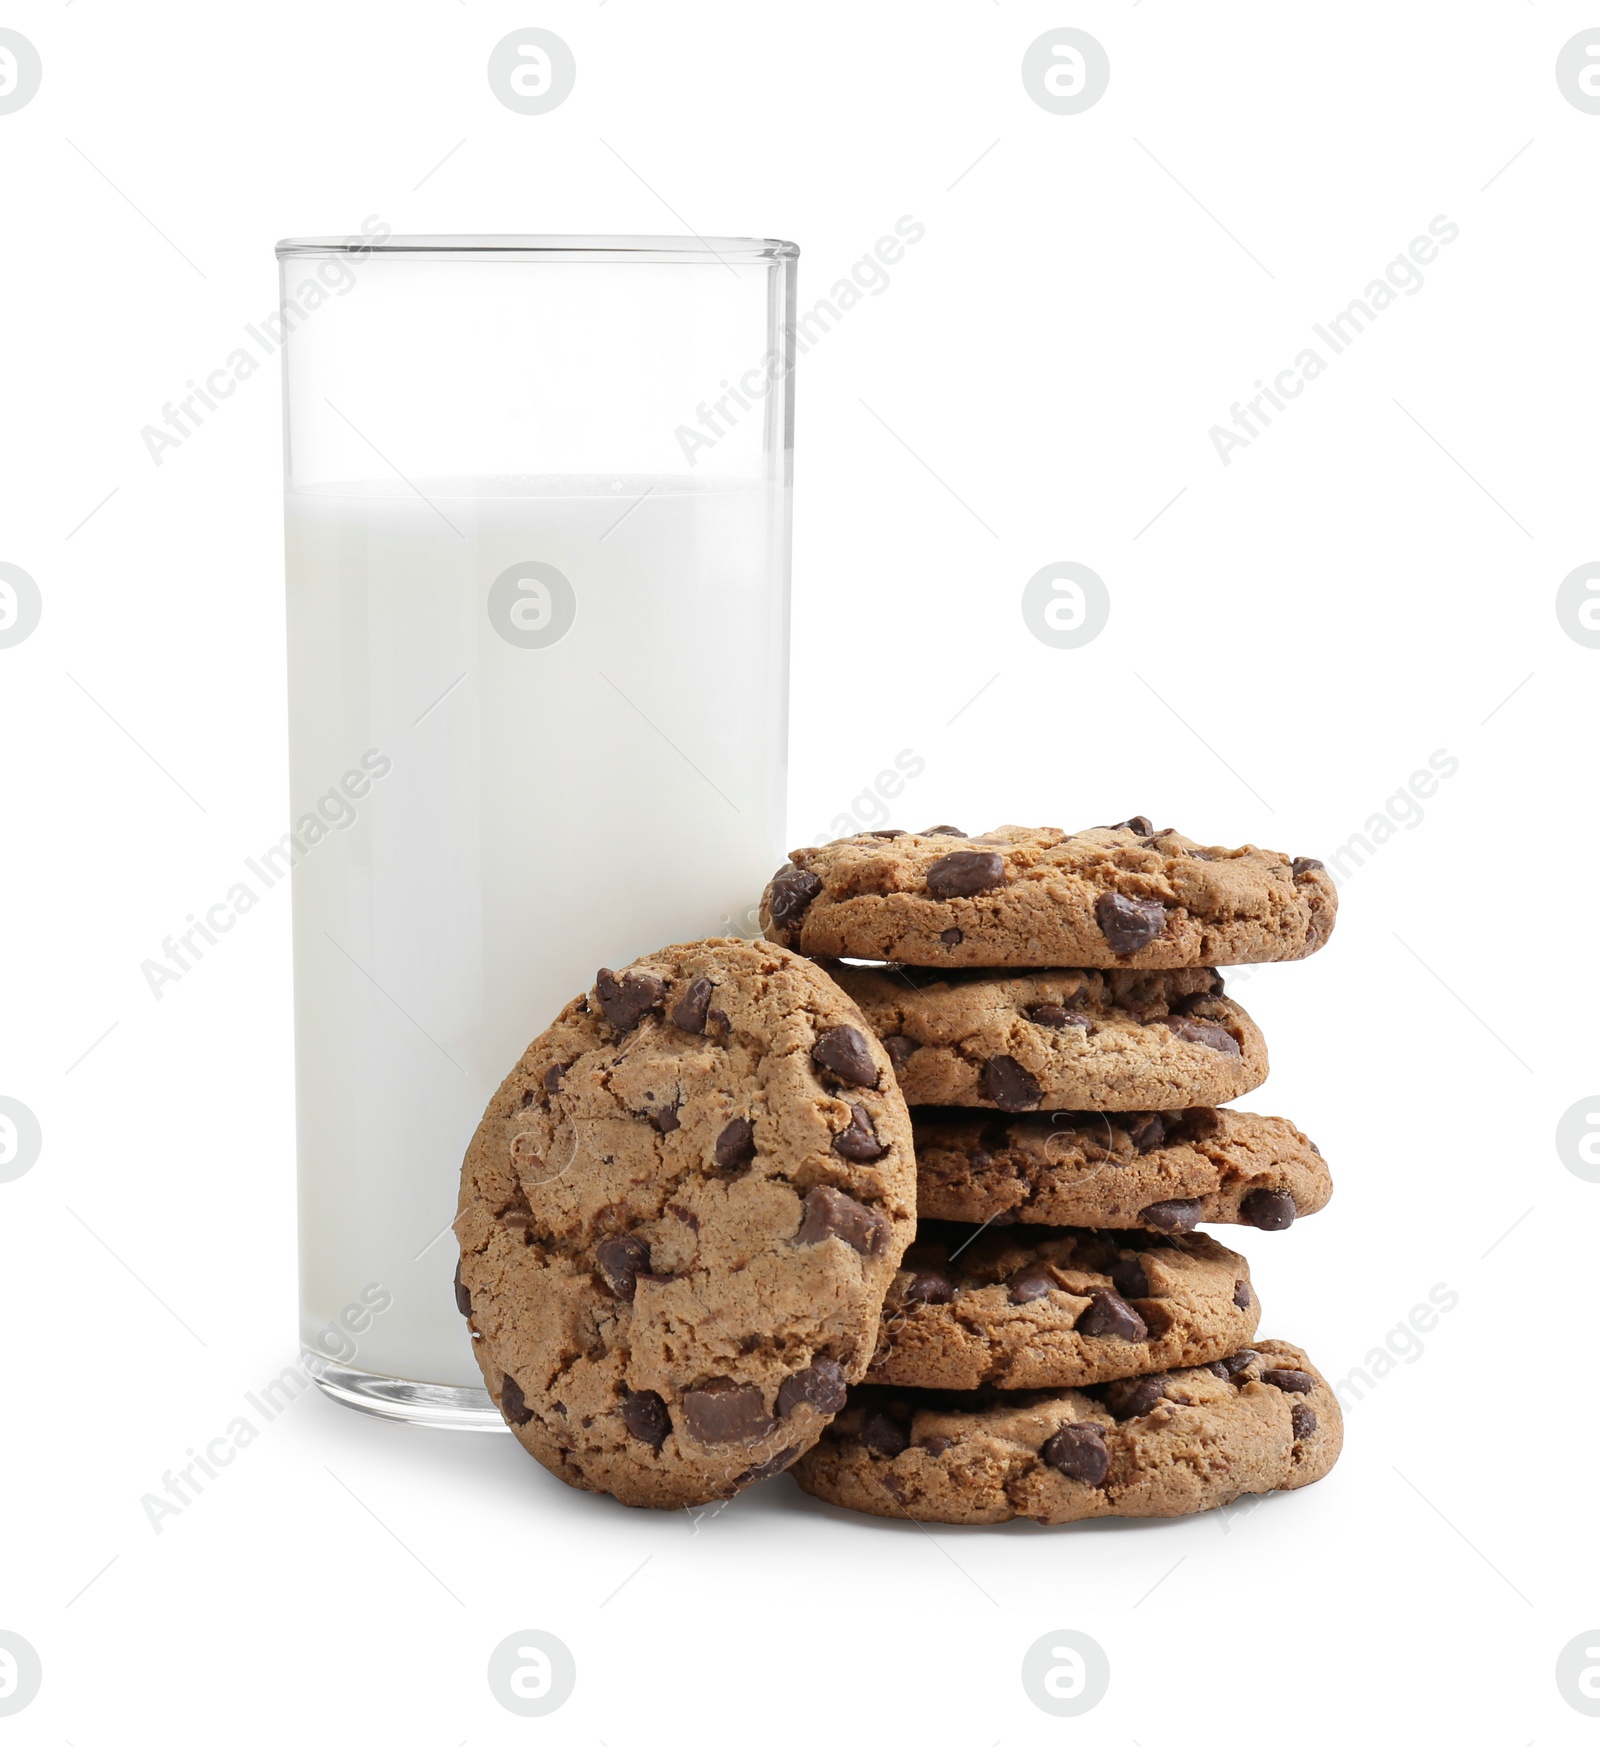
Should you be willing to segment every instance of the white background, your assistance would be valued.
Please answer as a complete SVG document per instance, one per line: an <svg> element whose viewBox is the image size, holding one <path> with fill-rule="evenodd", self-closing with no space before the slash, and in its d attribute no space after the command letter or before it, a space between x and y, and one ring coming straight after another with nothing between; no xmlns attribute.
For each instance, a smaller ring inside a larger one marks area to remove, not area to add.
<svg viewBox="0 0 1600 1747"><path fill-rule="evenodd" d="M0 1088L40 1117L41 1161L0 1193L5 1408L0 1623L38 1648L44 1690L0 1731L15 1742L382 1740L400 1742L913 1739L984 1743L1415 1739L1520 1743L1592 1739L1553 1679L1559 1648L1595 1628L1593 1274L1600 1189L1562 1167L1554 1125L1595 1084L1595 651L1562 633L1554 590L1594 549L1598 117L1557 91L1556 52L1600 11L1556 0L1292 8L1262 3L546 4L283 1L267 9L14 0L0 19L39 48L43 88L0 126L4 334L0 548L43 592L40 629L0 657L5 906ZM1328 857L1441 748L1460 768L1344 885L1338 933L1318 959L1233 981L1269 1036L1275 1073L1249 1106L1295 1118L1332 1161L1336 1200L1287 1235L1240 1233L1275 1334L1341 1378L1442 1282L1460 1302L1350 1413L1345 1459L1326 1483L1225 1517L1067 1529L931 1530L846 1517L779 1480L699 1523L565 1491L505 1438L402 1430L305 1398L157 1536L139 1502L295 1355L288 905L273 897L158 1006L137 967L286 820L278 383L264 370L157 469L138 432L275 304L274 239L354 230L368 213L408 231L694 231L794 238L808 305L909 212L927 236L803 363L798 383L792 833L814 839L904 747L927 760L892 822L1092 824L1142 811L1198 837ZM1265 433L1222 465L1207 434L1443 213L1461 234ZM578 1659L576 1695L539 1723L501 1710L484 1679L491 1647L523 1626L557 1632ZM1035 1709L1018 1679L1025 1648L1063 1626L1093 1634L1113 1670L1106 1700L1071 1724ZM516 116L487 87L490 47L525 23L556 30L577 56L576 92L548 116ZM1109 628L1084 650L1046 649L1018 610L1026 578L1062 558L1093 566L1111 593ZM1110 91L1085 114L1049 115L1022 88L1023 49L1059 24L1089 29L1110 54Z"/></svg>

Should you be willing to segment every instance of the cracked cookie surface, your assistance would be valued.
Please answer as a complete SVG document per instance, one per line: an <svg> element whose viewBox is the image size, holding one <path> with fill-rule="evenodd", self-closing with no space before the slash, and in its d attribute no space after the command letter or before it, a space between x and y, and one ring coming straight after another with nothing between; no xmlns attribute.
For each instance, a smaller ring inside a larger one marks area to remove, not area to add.
<svg viewBox="0 0 1600 1747"><path fill-rule="evenodd" d="M926 1217L982 1223L1034 1222L1094 1228L1182 1232L1204 1223L1238 1224L1276 1232L1325 1206L1333 1191L1328 1168L1314 1142L1283 1118L1230 1109L1195 1108L1162 1112L1120 1113L1057 1112L1011 1116L926 1107L911 1111L917 1152L919 1209Z"/></svg>
<svg viewBox="0 0 1600 1747"><path fill-rule="evenodd" d="M951 1390L1079 1387L1137 1374L1205 1364L1237 1352L1254 1338L1260 1311L1245 1258L1204 1235L1106 1234L1033 1225L986 1229L923 1219L885 1301L878 1349L866 1380L873 1383Z"/></svg>
<svg viewBox="0 0 1600 1747"><path fill-rule="evenodd" d="M1228 1505L1242 1495L1300 1488L1322 1478L1335 1463L1342 1443L1342 1416L1332 1391L1300 1348L1267 1340L1211 1365L1121 1380L1086 1390L953 1394L864 1385L852 1390L849 1404L792 1472L803 1489L822 1500L873 1515L957 1524L988 1524L1023 1518L1050 1525L1104 1516L1176 1517Z"/></svg>
<svg viewBox="0 0 1600 1747"><path fill-rule="evenodd" d="M1334 928L1336 889L1321 862L1256 848L1204 846L1142 818L1079 832L1009 826L969 838L946 826L920 833L870 832L794 852L766 888L760 912L765 936L814 956L884 960L929 966L1177 968L1302 959L1322 946Z"/></svg>
<svg viewBox="0 0 1600 1747"><path fill-rule="evenodd" d="M1260 1086L1269 1072L1265 1041L1245 1010L1222 992L1222 978L1211 968L1160 972L1053 970L1024 973L971 970L947 973L908 967L856 967L828 961L824 966L856 1003L889 1052L908 1103L1005 1110L1163 1110L1222 1103Z"/></svg>
<svg viewBox="0 0 1600 1747"><path fill-rule="evenodd" d="M457 1292L486 1384L515 1435L546 1468L568 1483L640 1505L675 1507L722 1497L784 1468L814 1441L872 1357L883 1298L914 1228L914 1162L909 1119L888 1059L846 995L813 964L765 941L709 940L650 953L619 974L606 970L531 1045L494 1096L466 1154L456 1229L462 1253Z"/></svg>

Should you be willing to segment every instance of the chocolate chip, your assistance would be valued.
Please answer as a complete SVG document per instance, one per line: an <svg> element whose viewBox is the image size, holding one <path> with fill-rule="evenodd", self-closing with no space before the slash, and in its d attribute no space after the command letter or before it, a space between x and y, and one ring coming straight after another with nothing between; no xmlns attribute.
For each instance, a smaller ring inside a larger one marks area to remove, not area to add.
<svg viewBox="0 0 1600 1747"><path fill-rule="evenodd" d="M508 1374L503 1374L500 1399L500 1408L503 1418L511 1425L519 1426L527 1424L533 1417L533 1410L526 1405L524 1394L519 1384Z"/></svg>
<svg viewBox="0 0 1600 1747"><path fill-rule="evenodd" d="M1286 1192L1262 1188L1258 1188L1249 1192L1240 1202L1240 1212L1245 1222L1259 1229L1273 1231L1287 1229L1294 1221L1297 1211L1293 1197Z"/></svg>
<svg viewBox="0 0 1600 1747"><path fill-rule="evenodd" d="M756 1155L753 1125L749 1119L739 1118L727 1124L719 1135L714 1148L714 1158L717 1165L724 1170L737 1171L747 1168Z"/></svg>
<svg viewBox="0 0 1600 1747"><path fill-rule="evenodd" d="M891 1233L890 1223L885 1215L830 1186L820 1185L810 1190L804 1198L802 1219L793 1241L798 1246L809 1246L835 1236L865 1257L878 1257L886 1249Z"/></svg>
<svg viewBox="0 0 1600 1747"><path fill-rule="evenodd" d="M940 825L928 828L917 834L922 836L933 835L946 835L961 838L968 835L959 828L952 825Z"/></svg>
<svg viewBox="0 0 1600 1747"><path fill-rule="evenodd" d="M882 830L876 830L863 834L872 838L882 840L892 840L908 833L898 829L886 829Z"/></svg>
<svg viewBox="0 0 1600 1747"><path fill-rule="evenodd" d="M734 1487L740 1487L771 1478L784 1471L802 1453L799 1445L781 1451L763 1463L753 1466L735 1478Z"/></svg>
<svg viewBox="0 0 1600 1747"><path fill-rule="evenodd" d="M1164 931L1167 910L1159 900L1138 900L1111 891L1097 898L1095 914L1100 929L1114 953L1123 956L1137 952L1159 936Z"/></svg>
<svg viewBox="0 0 1600 1747"><path fill-rule="evenodd" d="M1207 1367L1216 1375L1223 1378L1231 1378L1245 1370L1258 1356L1253 1349L1242 1349L1234 1354L1213 1363Z"/></svg>
<svg viewBox="0 0 1600 1747"><path fill-rule="evenodd" d="M823 888L823 882L817 874L791 864L779 870L770 883L767 896L770 917L774 926L785 933L790 932L802 919L807 909Z"/></svg>
<svg viewBox="0 0 1600 1747"><path fill-rule="evenodd" d="M678 1130L681 1126L677 1113L677 1105L656 1112L651 1119L658 1132L669 1133Z"/></svg>
<svg viewBox="0 0 1600 1747"><path fill-rule="evenodd" d="M689 1433L701 1444L750 1443L766 1436L775 1428L775 1422L766 1410L761 1389L753 1385L741 1385L728 1378L717 1378L696 1389L686 1391L682 1398L682 1412Z"/></svg>
<svg viewBox="0 0 1600 1747"><path fill-rule="evenodd" d="M649 1272L651 1259L649 1245L636 1235L622 1234L603 1239L595 1248L595 1262L613 1296L624 1301L633 1301L639 1274Z"/></svg>
<svg viewBox="0 0 1600 1747"><path fill-rule="evenodd" d="M692 1210L676 1204L668 1203L665 1209L693 1231L698 1232L700 1228L700 1222L697 1215Z"/></svg>
<svg viewBox="0 0 1600 1747"><path fill-rule="evenodd" d="M1058 1287L1055 1278L1047 1269L1039 1267L1025 1269L1014 1276L1009 1283L1009 1298L1014 1305L1040 1300Z"/></svg>
<svg viewBox="0 0 1600 1747"><path fill-rule="evenodd" d="M1165 1026L1183 1041L1237 1057L1242 1054L1240 1043L1222 1025L1186 1016L1169 1017L1152 1020L1152 1024Z"/></svg>
<svg viewBox="0 0 1600 1747"><path fill-rule="evenodd" d="M647 1013L659 1006L665 994L665 985L656 977L627 972L619 979L610 969L601 968L596 975L596 994L606 1020L615 1029L623 1032L633 1029Z"/></svg>
<svg viewBox="0 0 1600 1747"><path fill-rule="evenodd" d="M1297 880L1303 877L1310 872L1324 870L1324 863L1314 858L1306 857L1296 857L1292 863L1292 876Z"/></svg>
<svg viewBox="0 0 1600 1747"><path fill-rule="evenodd" d="M1165 1125L1161 1116L1155 1112L1132 1118L1126 1130L1130 1140L1141 1155L1162 1144L1165 1138Z"/></svg>
<svg viewBox="0 0 1600 1747"><path fill-rule="evenodd" d="M1089 1306L1080 1316L1075 1326L1076 1332L1092 1337L1109 1338L1125 1341L1142 1341L1148 1338L1148 1328L1143 1318L1117 1292L1095 1289Z"/></svg>
<svg viewBox="0 0 1600 1747"><path fill-rule="evenodd" d="M670 1416L664 1400L657 1392L649 1390L636 1391L624 1389L620 1412L623 1423L630 1436L646 1444L658 1453L671 1428Z"/></svg>
<svg viewBox="0 0 1600 1747"><path fill-rule="evenodd" d="M1042 1091L1038 1080L1012 1056L1003 1054L991 1058L983 1067L981 1081L984 1096L1006 1112L1017 1112L1036 1107L1041 1101Z"/></svg>
<svg viewBox="0 0 1600 1747"><path fill-rule="evenodd" d="M914 1268L911 1279L903 1294L904 1301L910 1303L945 1304L951 1302L956 1293L955 1283L950 1274L942 1267L922 1265Z"/></svg>
<svg viewBox="0 0 1600 1747"><path fill-rule="evenodd" d="M1163 1374L1118 1380L1103 1387L1103 1397L1109 1410L1118 1421L1142 1417L1150 1412L1165 1396L1167 1379Z"/></svg>
<svg viewBox="0 0 1600 1747"><path fill-rule="evenodd" d="M453 1283L456 1303L459 1314L470 1317L472 1313L472 1303L469 1289L463 1284L461 1274L461 1264L458 1260Z"/></svg>
<svg viewBox="0 0 1600 1747"><path fill-rule="evenodd" d="M914 1040L901 1034L895 1034L882 1040L884 1046L892 1063L898 1071L921 1046Z"/></svg>
<svg viewBox="0 0 1600 1747"><path fill-rule="evenodd" d="M1314 1380L1310 1374L1302 1370L1290 1368L1268 1368L1261 1373L1261 1381L1282 1391L1293 1393L1310 1393L1314 1387Z"/></svg>
<svg viewBox="0 0 1600 1747"><path fill-rule="evenodd" d="M942 1455L952 1447L953 1439L937 1435L927 1439L919 1446L931 1456L937 1457Z"/></svg>
<svg viewBox="0 0 1600 1747"><path fill-rule="evenodd" d="M1026 1015L1033 1023L1052 1029L1077 1028L1088 1029L1091 1023L1087 1015L1067 1008L1057 1003L1039 1003L1025 1009Z"/></svg>
<svg viewBox="0 0 1600 1747"><path fill-rule="evenodd" d="M888 1414L882 1411L871 1411L864 1416L858 1435L859 1442L874 1453L892 1459L909 1447L910 1440L906 1430Z"/></svg>
<svg viewBox="0 0 1600 1747"><path fill-rule="evenodd" d="M701 1034L705 1032L707 1016L714 986L710 979L698 976L689 985L684 994L671 1010L670 1017L674 1026L688 1033Z"/></svg>
<svg viewBox="0 0 1600 1747"><path fill-rule="evenodd" d="M528 1089L523 1092L520 1102L520 1108L526 1109L534 1102L536 1095L532 1089Z"/></svg>
<svg viewBox="0 0 1600 1747"><path fill-rule="evenodd" d="M867 1162L881 1157L890 1149L877 1136L870 1115L860 1103L851 1103L849 1107L852 1114L849 1126L834 1137L831 1148L839 1154L854 1161Z"/></svg>
<svg viewBox="0 0 1600 1747"><path fill-rule="evenodd" d="M941 944L947 948L952 948L962 943L964 936L962 929L952 928L941 932L939 937Z"/></svg>
<svg viewBox="0 0 1600 1747"><path fill-rule="evenodd" d="M810 1052L813 1064L845 1082L860 1087L875 1088L879 1084L880 1074L866 1039L860 1031L848 1024L825 1029Z"/></svg>
<svg viewBox="0 0 1600 1747"><path fill-rule="evenodd" d="M1111 1272L1111 1277L1116 1288L1125 1298L1148 1298L1150 1294L1150 1284L1143 1260L1136 1254L1126 1254L1117 1262Z"/></svg>
<svg viewBox="0 0 1600 1747"><path fill-rule="evenodd" d="M777 1398L777 1413L780 1418L787 1418L802 1405L809 1405L820 1413L830 1415L836 1413L844 1406L847 1393L845 1371L837 1361L824 1357L814 1359L811 1365L790 1375L780 1386Z"/></svg>
<svg viewBox="0 0 1600 1747"><path fill-rule="evenodd" d="M1040 1452L1042 1460L1068 1478L1099 1486L1105 1479L1110 1469L1110 1454L1100 1427L1090 1424L1064 1426L1045 1443Z"/></svg>
<svg viewBox="0 0 1600 1747"><path fill-rule="evenodd" d="M1248 1310L1252 1302L1251 1289L1247 1281L1242 1280L1237 1282L1233 1294L1233 1303L1237 1309Z"/></svg>
<svg viewBox="0 0 1600 1747"><path fill-rule="evenodd" d="M972 895L1006 884L1007 878L1004 856L992 851L956 851L938 858L926 871L926 888L932 896L941 900Z"/></svg>
<svg viewBox="0 0 1600 1747"><path fill-rule="evenodd" d="M1160 1232L1177 1234L1191 1231L1200 1221L1203 1211L1202 1198L1189 1199L1175 1199L1152 1204L1141 1210L1139 1217L1144 1224Z"/></svg>
<svg viewBox="0 0 1600 1747"><path fill-rule="evenodd" d="M1294 1403L1291 1407L1291 1422L1293 1437L1298 1441L1308 1437L1317 1430L1318 1422L1315 1413L1308 1407L1300 1403Z"/></svg>
<svg viewBox="0 0 1600 1747"><path fill-rule="evenodd" d="M544 1074L542 1083L547 1092L556 1092L560 1087L563 1077L571 1064L556 1063L549 1067Z"/></svg>
<svg viewBox="0 0 1600 1747"><path fill-rule="evenodd" d="M1153 827L1148 817L1141 815L1136 815L1124 821L1102 828L1112 830L1129 830L1140 836L1147 837L1153 834Z"/></svg>

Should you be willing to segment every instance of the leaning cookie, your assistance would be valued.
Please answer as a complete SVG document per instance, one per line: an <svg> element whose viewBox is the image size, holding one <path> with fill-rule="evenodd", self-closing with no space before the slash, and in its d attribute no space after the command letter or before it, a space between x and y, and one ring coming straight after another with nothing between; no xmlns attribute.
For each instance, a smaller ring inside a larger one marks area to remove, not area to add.
<svg viewBox="0 0 1600 1747"><path fill-rule="evenodd" d="M1175 1111L1116 1114L1060 1112L1010 1117L931 1107L912 1110L918 1166L918 1208L926 1217L983 1224L1016 1222L1183 1233L1202 1223L1229 1223L1277 1231L1324 1207L1333 1193L1329 1170L1316 1145L1286 1119L1231 1109L1195 1108Z"/></svg>
<svg viewBox="0 0 1600 1747"><path fill-rule="evenodd" d="M1076 1387L1219 1360L1247 1346L1256 1332L1260 1309L1244 1258L1204 1235L1169 1237L1129 1232L1120 1236L1036 1226L985 1229L923 1220L885 1302L878 1349L867 1382L950 1390Z"/></svg>
<svg viewBox="0 0 1600 1747"><path fill-rule="evenodd" d="M850 1403L792 1472L803 1489L820 1499L865 1513L928 1522L987 1525L1021 1517L1049 1525L1105 1516L1175 1517L1221 1507L1246 1494L1296 1489L1323 1477L1338 1459L1343 1421L1331 1390L1298 1348L1271 1340L1205 1367L1127 1379L1087 1390L949 1395L864 1386L851 1390Z"/></svg>
<svg viewBox="0 0 1600 1747"><path fill-rule="evenodd" d="M1302 959L1322 945L1334 928L1336 887L1320 862L1252 847L1206 847L1138 816L1122 824L1076 832L1008 826L971 838L945 826L921 833L873 832L794 852L766 888L760 915L767 937L812 955L885 960L933 966L1056 966L1170 968Z"/></svg>
<svg viewBox="0 0 1600 1747"><path fill-rule="evenodd" d="M995 1108L1012 1113L1032 1109L1147 1111L1220 1104L1258 1087L1268 1075L1267 1050L1260 1032L1244 1009L1222 993L1222 978L1211 968L1155 972L1053 970L1028 973L974 971L939 973L903 967L861 968L828 962L827 969L861 1009L889 1053L908 1104Z"/></svg>
<svg viewBox="0 0 1600 1747"><path fill-rule="evenodd" d="M707 1501L783 1469L814 1441L872 1357L883 1299L914 1228L914 1160L908 1116L886 1057L848 998L814 965L766 942L712 940L651 953L618 975L607 970L534 1042L495 1095L466 1155L456 1230L463 1250L457 1294L488 1389L523 1446L564 1482L640 1505L672 1507Z"/></svg>

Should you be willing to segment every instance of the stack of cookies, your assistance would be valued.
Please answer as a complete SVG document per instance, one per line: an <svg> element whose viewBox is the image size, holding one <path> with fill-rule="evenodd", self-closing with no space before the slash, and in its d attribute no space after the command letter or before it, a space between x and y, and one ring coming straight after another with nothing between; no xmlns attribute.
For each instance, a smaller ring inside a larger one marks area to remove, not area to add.
<svg viewBox="0 0 1600 1747"><path fill-rule="evenodd" d="M1287 1120L1216 1107L1258 1087L1267 1075L1266 1045L1247 1012L1227 997L1217 966L1306 957L1331 933L1337 897L1320 862L1201 845L1140 818L1082 833L1008 828L972 838L949 826L918 834L875 833L796 853L769 887L763 917L770 937L823 960L888 1052L913 1115L919 1225L887 1298L867 1378L794 1472L808 1492L863 1511L953 1522L1183 1514L1321 1478L1337 1457L1342 1425L1334 1396L1299 1348L1255 1338L1261 1310L1244 1257L1194 1228L1207 1221L1278 1231L1326 1204L1331 1186L1319 1150Z"/></svg>
<svg viewBox="0 0 1600 1747"><path fill-rule="evenodd" d="M1216 965L1305 957L1331 932L1336 899L1321 865L1256 850L1206 848L1140 819L1096 831L878 832L795 853L763 898L764 941L710 940L665 949L598 977L529 1048L492 1100L463 1164L457 1293L489 1391L523 1446L566 1483L659 1508L706 1504L791 1468L807 1492L873 1514L962 1523L1183 1514L1320 1478L1339 1453L1338 1404L1299 1349L1255 1339L1260 1310L1243 1257L1193 1229L1204 1220L1278 1230L1325 1204L1331 1188L1318 1150L1285 1120L1215 1107L1262 1083L1266 1048L1248 1015L1224 995Z"/></svg>

